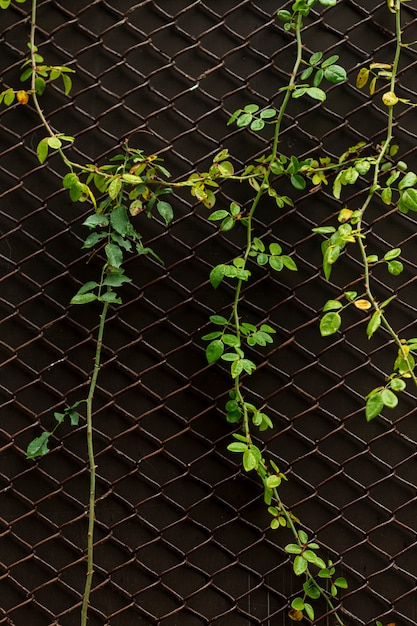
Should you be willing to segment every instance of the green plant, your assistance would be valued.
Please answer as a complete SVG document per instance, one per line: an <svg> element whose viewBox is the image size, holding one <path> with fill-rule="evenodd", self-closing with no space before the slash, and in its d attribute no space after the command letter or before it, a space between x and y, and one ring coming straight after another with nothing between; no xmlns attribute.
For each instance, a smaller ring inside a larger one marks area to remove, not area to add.
<svg viewBox="0 0 417 626"><path fill-rule="evenodd" d="M278 151L283 118L292 99L306 96L323 102L327 95L319 86L324 79L336 85L346 79L346 71L336 63L337 55L323 61L321 51L310 55L308 61L303 62L303 45L301 36L304 19L317 2L300 0L292 4L292 11L278 10L278 18L283 21L286 29L295 32L296 54L288 85L281 89L282 101L278 109L269 108L261 109L253 103L235 111L229 120L229 124L235 123L240 128L248 127L255 132L262 130L268 125L272 128L273 139L270 152L246 167L240 179L248 181L254 192L254 197L246 214L234 201L228 209L214 209L208 220L220 222L220 231L229 231L236 225L245 230L245 246L241 254L229 262L216 265L210 273L210 282L216 290L224 279L234 281L234 299L229 316L213 314L210 319L215 328L202 338L207 341L206 356L208 362L222 361L229 364L233 387L225 407L227 421L240 425L243 432L234 435L235 440L227 446L230 451L241 454L245 472L255 471L262 481L264 488L264 500L272 517L271 524L272 529L287 527L292 531L295 543L288 544L285 549L289 554L294 555L293 569L296 576L305 576L302 594L291 602L290 618L297 621L305 615L312 621L316 618L311 601L323 597L338 623L344 623L332 604L339 590L348 587L344 577L335 577L335 568L331 562L326 563L317 553L319 547L299 526L300 522L287 508L280 497L279 488L285 477L272 460L265 460L260 449L253 441L252 425L262 431L273 427L272 421L262 409L247 401L245 397L246 376L250 375L258 368L247 351L254 346L266 346L272 343L275 330L265 321L255 324L244 320L241 311L243 285L250 280L252 263L279 272L283 270L297 271L296 263L290 255L284 254L281 246L275 241L266 244L254 231L254 215L265 194L273 198L279 208L293 204L293 199L276 191L280 179L288 179L295 190L304 190L309 178L322 173L323 162L319 163L311 159L299 160L295 155L288 157ZM332 6L335 2L320 2L325 6ZM301 69L304 63L309 67L305 70ZM304 82L312 77L312 84Z"/></svg>
<svg viewBox="0 0 417 626"><path fill-rule="evenodd" d="M391 373L387 374L385 382L370 391L366 398L366 419L370 421L379 415L384 408L395 408L398 403L398 393L405 390L408 379L417 386L414 354L417 349L417 337L406 339L399 336L388 319L386 309L396 296L392 295L380 302L376 289L376 283L373 278L373 269L380 264L385 265L389 274L397 277L403 270L403 263L399 260L402 250L398 247L387 250L382 258L369 252L372 239L365 221L366 211L376 202L391 207L396 207L399 213L417 212L417 175L401 160L395 161L399 148L394 142L394 109L399 104L414 106L408 100L395 96L401 51L405 45L402 39L401 8L402 0L389 0L388 7L395 19L396 44L393 60L389 63L372 63L369 68L362 68L357 75L357 87L363 89L369 82L370 94L374 95L378 79L388 83L388 90L382 94L382 100L387 110L387 121L385 137L375 153L365 156L358 154L346 168L343 160L339 161L339 170L333 182L333 196L339 200L345 187L356 183L359 178L367 181L361 205L356 209L343 208L339 213L339 227L327 226L314 229L317 233L331 236L322 243L324 275L329 279L334 263L339 259L347 245L355 243L359 249L363 275L355 281L359 288L344 293L344 301L330 299L324 306L320 327L322 336L330 336L338 331L342 324L341 311L352 306L368 314L366 334L369 341L380 327L385 328L389 337L396 346L397 350ZM362 150L364 146L354 147Z"/></svg>
<svg viewBox="0 0 417 626"><path fill-rule="evenodd" d="M390 83L382 99L387 108L387 130L384 142L373 152L365 155L366 144L360 143L349 148L334 162L329 157L306 158L282 154L279 149L283 119L292 100L304 97L323 103L326 98L325 83L336 84L346 81L346 74L336 54L325 59L322 52L307 53L302 40L303 21L316 4L332 8L337 0L298 0L276 13L285 30L294 35L296 54L288 84L280 90L278 108L247 104L233 112L228 123L256 133L271 128L272 141L270 151L246 166L243 172L236 174L227 149L218 152L207 172L196 172L184 180L168 184L169 173L156 155L149 156L125 143L123 152L101 166L72 162L67 153L75 137L53 131L39 103L50 81L60 80L67 95L72 86L69 67L47 65L35 43L37 0L31 0L30 58L22 64L21 82L31 81L27 89L5 89L0 95L0 101L7 105L32 103L47 133L36 148L39 162L44 164L51 152L58 153L67 169L62 182L72 201L91 203L92 212L83 223L89 231L82 248L92 254L103 253L103 263L100 276L83 284L70 302L75 305L97 303L99 319L94 365L86 398L54 414L56 425L29 443L27 454L30 459L47 454L50 439L64 419L79 425L79 410L85 405L90 484L88 515L87 572L80 625L86 626L94 566L93 559L95 511L95 467L93 433L94 396L100 370L104 331L109 307L121 303L119 289L132 280L125 275L123 264L127 253L150 254L160 260L154 251L145 245L137 228L137 220L156 212L167 225L173 218L172 206L165 198L173 189L188 187L192 196L210 210L209 221L219 224L219 231L226 233L236 227L244 230L245 244L240 254L212 268L209 281L215 290L226 280L234 286L233 302L228 313L210 316L212 328L205 336L207 362L226 364L233 385L225 407L227 421L239 427L227 449L241 455L244 471L257 473L262 483L271 529L288 528L293 537L284 550L292 556L294 575L305 577L301 593L291 601L289 615L292 620L316 620L312 601L322 598L340 626L344 623L335 605L340 590L347 587L346 579L337 575L334 564L320 556L318 543L307 535L300 522L280 498L280 485L288 479L273 460L267 459L254 441L253 426L261 433L274 425L262 406L256 406L247 400L248 378L257 368L251 348L267 347L274 342L275 330L268 320L246 321L242 314L243 289L250 280L254 265L276 272L298 270L294 258L277 243L254 231L254 216L265 195L273 199L278 208L293 206L294 200L286 193L279 193L280 184L301 192L310 185L316 190L331 181L334 198L339 201L345 188L359 181L368 180L360 208L341 207L338 226L326 225L313 230L326 237L322 244L324 276L329 280L334 264L342 257L347 245L356 244L359 248L364 274L356 282L362 286L345 292L342 299L331 299L325 303L319 329L324 338L335 334L342 325L342 311L350 306L368 314L366 334L370 340L381 325L385 328L398 349L392 370L384 384L371 391L366 400L366 419L373 419L386 407L395 407L408 379L417 384L413 352L417 351L417 338L401 339L391 326L385 312L394 295L380 302L374 292L372 270L377 265L384 264L391 275L401 274L400 248L388 249L381 259L367 250L368 234L364 219L367 208L376 200L405 213L417 210L417 177L401 160L395 161L399 149L393 142L394 107L399 104L415 106L395 94L402 43L401 21L401 0L388 0L388 8L395 15L396 47L393 63L374 63L358 72L357 87L362 88L369 84L372 97L380 80ZM246 211L235 200L226 208L217 208L215 191L224 180L247 181L254 195ZM0 8L7 9L11 0L0 0Z"/></svg>

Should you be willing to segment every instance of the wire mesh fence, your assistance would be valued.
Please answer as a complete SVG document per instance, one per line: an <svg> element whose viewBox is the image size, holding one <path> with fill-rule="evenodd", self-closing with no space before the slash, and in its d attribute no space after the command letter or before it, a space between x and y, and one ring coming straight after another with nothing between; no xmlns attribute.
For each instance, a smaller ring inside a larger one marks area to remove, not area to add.
<svg viewBox="0 0 417 626"><path fill-rule="evenodd" d="M175 220L168 230L161 224L144 222L145 237L166 264L138 257L129 262L129 275L135 279L124 291L123 304L112 312L107 334L95 416L98 483L96 561L90 625L160 624L164 626L288 624L287 603L299 587L283 548L289 538L271 530L258 483L243 475L226 448L231 430L222 413L230 384L220 367L207 367L202 339L210 315L231 304L227 287L213 295L208 278L212 264L233 257L241 242L219 235L207 219L207 210L180 193L175 200ZM267 406L275 427L267 441L268 451L290 478L284 493L295 514L316 534L328 557L338 562L350 584L343 601L346 624L373 624L376 619L401 625L416 623L416 456L415 399L406 393L400 408L368 425L363 418L363 396L377 383L389 355L384 338L366 341L364 317L354 313L336 342L322 339L317 329L321 308L334 287L322 278L320 244L310 230L340 210L329 192L319 198L301 191L295 207L279 210L267 201L257 214L255 227L272 235L297 261L299 272L278 278L258 268L245 294L245 309L255 321L266 319L277 329L278 340L268 352L255 354L259 367L249 384L253 398ZM77 622L85 573L85 542L88 481L83 428L62 427L48 456L35 463L24 458L28 442L53 421L53 412L83 396L91 368L98 313L94 306L78 309L67 304L85 276L85 258L80 258L83 207L72 204L61 187L59 162L52 157L41 167L34 152L43 132L33 110L13 107L0 110L1 415L0 430L0 624L69 626ZM231 112L250 101L269 106L286 83L293 53L292 37L276 21L277 2L272 0L168 0L71 1L45 0L39 3L39 47L50 63L65 64L76 70L72 95L68 98L52 85L44 107L53 128L75 135L76 158L99 162L117 152L124 140L148 153L160 153L175 177L203 168L221 148L228 148L237 169L268 148L269 137L226 127ZM326 104L294 101L284 124L282 153L335 155L361 140L378 142L385 124L381 106L352 86L358 68L372 60L384 61L393 49L392 23L385 2L345 0L330 11L313 12L305 31L306 47L340 55L351 81L330 89ZM380 275L381 298L396 290L395 325L413 336L416 302L415 219L378 209L369 218L375 248L401 244L407 262L400 280ZM18 84L28 33L28 7L22 3L2 12L0 75L5 86ZM415 162L415 110L407 108L395 120L402 155ZM417 54L407 47L401 69L401 87L405 96L417 101L414 77ZM357 261L350 251L331 279L338 288L348 286ZM242 187L223 185L217 202L250 202ZM416 9L411 2L405 8L407 39L416 40ZM333 624L326 615L316 623Z"/></svg>

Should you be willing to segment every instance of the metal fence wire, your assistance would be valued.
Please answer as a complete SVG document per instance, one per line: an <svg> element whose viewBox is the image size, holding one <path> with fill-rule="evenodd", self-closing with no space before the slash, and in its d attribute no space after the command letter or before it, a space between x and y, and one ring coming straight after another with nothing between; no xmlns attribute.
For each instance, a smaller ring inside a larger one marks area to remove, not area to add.
<svg viewBox="0 0 417 626"><path fill-rule="evenodd" d="M232 432L222 413L230 382L220 366L207 366L201 336L207 331L209 315L226 309L232 297L226 286L214 293L207 278L212 265L233 258L240 242L218 234L207 220L207 211L186 196L175 199L175 220L169 229L150 220L142 222L145 238L166 263L134 257L126 271L135 279L123 292L123 305L111 311L95 413L98 489L94 579L89 626L152 624L170 626L288 625L287 603L300 588L283 547L291 539L286 530L271 531L259 483L244 475L226 447ZM366 425L362 397L377 384L392 351L383 338L364 339L366 320L358 311L345 319L344 332L331 340L319 337L318 322L324 301L348 285L357 266L350 251L327 284L321 275L319 240L310 230L336 214L340 208L330 195L299 192L296 207L279 210L268 203L259 211L254 228L267 233L295 257L300 271L273 276L259 268L245 292L245 309L255 322L266 318L277 330L278 339L268 351L255 354L259 368L248 383L253 398L267 408L275 424L266 441L268 452L289 478L282 495L323 547L325 556L335 561L349 582L342 609L346 625L372 625L376 619L402 626L416 624L417 530L415 398L405 393L399 408ZM53 423L53 412L83 396L91 369L97 318L95 307L69 307L69 300L85 279L85 257L81 255L83 205L73 205L61 187L59 162L52 158L41 167L34 152L43 132L32 108L11 106L0 110L1 417L0 426L0 625L71 626L77 623L85 574L86 507L88 492L84 427L61 426L49 455L36 462L24 458L28 442ZM237 169L268 148L268 136L225 126L230 113L249 102L270 106L287 79L294 50L292 38L276 20L276 10L285 5L275 0L93 0L44 0L39 3L39 47L49 64L67 64L76 71L71 97L52 85L42 103L53 127L76 136L75 158L98 163L116 153L126 136L132 146L161 154L175 177L203 168L221 148L228 148ZM358 68L373 60L384 61L393 55L393 24L384 0L345 0L331 10L314 10L305 27L306 48L340 55L350 81L330 89L326 103L294 101L287 116L281 146L283 153L335 155L361 140L378 142L385 120L378 98L373 99L353 87ZM381 298L396 291L394 326L409 336L415 336L416 281L414 217L399 215L378 207L369 218L374 247L401 246L406 262L402 276L380 276ZM28 34L30 5L17 3L1 13L1 88L18 85ZM416 117L412 108L400 112L395 125L401 152L415 169ZM403 96L417 102L415 50L405 47L400 75ZM417 40L416 6L413 1L404 6L406 41ZM248 203L245 189L226 186L218 194L219 207L233 198ZM335 623L326 611L316 624Z"/></svg>

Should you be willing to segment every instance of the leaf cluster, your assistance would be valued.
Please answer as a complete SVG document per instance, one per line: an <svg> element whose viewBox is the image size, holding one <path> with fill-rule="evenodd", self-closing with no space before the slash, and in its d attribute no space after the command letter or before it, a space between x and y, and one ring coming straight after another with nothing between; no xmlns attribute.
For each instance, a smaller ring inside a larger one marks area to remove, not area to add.
<svg viewBox="0 0 417 626"><path fill-rule="evenodd" d="M197 199L204 206L209 209L213 208L216 202L216 198L213 189L219 187L218 180L222 180L232 178L234 174L234 168L232 163L228 160L229 154L226 148L215 155L211 166L207 172L196 172L190 175L186 182L177 183L177 187L186 186L190 187L191 195Z"/></svg>
<svg viewBox="0 0 417 626"><path fill-rule="evenodd" d="M293 564L294 573L298 576L305 575L306 580L303 586L304 595L295 598L292 602L289 617L294 621L301 621L304 616L304 612L311 621L314 621L315 615L314 608L308 600L317 600L323 593L323 585L329 588L331 598L336 597L339 589L346 589L348 585L346 579L342 577L334 578L335 568L331 561L326 562L316 553L320 546L315 542L310 541L307 534L303 530L299 530L296 536L297 542L289 544L285 547L287 553L295 556ZM313 575L311 565L318 569L317 573ZM324 580L322 585L319 579Z"/></svg>
<svg viewBox="0 0 417 626"><path fill-rule="evenodd" d="M57 423L51 431L44 431L40 436L33 439L29 444L26 451L26 455L28 459L35 459L46 455L49 451L49 442L50 438L55 432L59 425L67 418L70 420L71 426L77 426L79 422L79 415L76 409L80 404L85 402L85 399L74 403L71 407L67 407L63 412L55 412L54 417Z"/></svg>
<svg viewBox="0 0 417 626"><path fill-rule="evenodd" d="M43 95L47 82L51 82L61 78L63 85L65 94L69 95L72 88L72 78L68 75L76 71L66 66L52 66L45 64L43 55L39 54L37 47L35 47L32 52L31 58L25 61L21 66L22 72L19 81L24 82L33 78L33 82L35 89L37 95Z"/></svg>
<svg viewBox="0 0 417 626"><path fill-rule="evenodd" d="M0 9L7 9L10 5L12 0L0 0ZM27 0L14 0L18 3L21 4L25 2Z"/></svg>
<svg viewBox="0 0 417 626"><path fill-rule="evenodd" d="M302 20L297 20L298 15L304 17L308 16L312 8L318 3L325 7L335 6L337 0L296 0L291 7L291 11L287 10L278 10L277 15L278 19L284 23L284 29L288 31L293 30L295 31L303 26Z"/></svg>

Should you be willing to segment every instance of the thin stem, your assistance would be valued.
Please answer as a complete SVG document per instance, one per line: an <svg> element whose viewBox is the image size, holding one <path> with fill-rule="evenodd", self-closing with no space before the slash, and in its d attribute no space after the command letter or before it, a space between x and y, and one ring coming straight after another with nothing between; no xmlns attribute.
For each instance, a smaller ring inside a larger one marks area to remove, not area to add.
<svg viewBox="0 0 417 626"><path fill-rule="evenodd" d="M99 374L105 324L109 306L109 302L105 302L100 316L100 320L97 337L94 367L90 383L88 395L86 400L87 406L86 412L87 444L89 472L90 476L89 487L88 518L87 551L87 572L81 612L81 626L87 626L87 616L94 569L94 561L93 557L94 547L95 503L96 483L96 470L93 441L93 402L98 376Z"/></svg>
<svg viewBox="0 0 417 626"><path fill-rule="evenodd" d="M363 238L358 236L358 244L364 268L364 283L367 295L375 311L379 312L381 316L381 322L389 333L396 344L408 366L410 376L417 387L417 378L414 372L413 366L405 349L398 335L390 324L379 304L373 295L371 281L371 274L365 244ZM394 106L389 106L387 116L387 130L385 138L375 163L372 185L368 194L360 210L361 215L358 224L358 231L362 230L363 217L377 190L380 176L382 162L390 147L393 137L394 113ZM396 45L392 67L390 82L390 91L395 92L399 62L403 45L402 43L401 20L401 0L396 0L394 5L395 21Z"/></svg>
<svg viewBox="0 0 417 626"><path fill-rule="evenodd" d="M277 155L281 125L295 84L296 78L302 59L302 49L301 32L302 16L298 13L296 25L296 36L297 50L296 57L284 98L279 110L275 126L274 134L271 152L271 163L275 160ZM264 177L259 189L256 194L246 219L247 223L246 228L246 245L243 257L246 265L252 246L252 225L253 217L264 191L269 185L271 174L270 165L265 173ZM241 340L239 313L239 307L242 287L244 281L240 279L237 283L233 306L233 315L237 336ZM241 398L239 390L240 380L237 376L235 388Z"/></svg>
<svg viewBox="0 0 417 626"><path fill-rule="evenodd" d="M296 57L288 85L285 91L284 98L279 110L275 126L271 152L270 164L276 160L281 129L283 119L295 85L297 75L302 59L302 45L301 34L302 18L301 14L297 14L296 23L296 38L297 50ZM253 200L246 221L246 243L243 258L246 266L253 243L252 230L253 217L265 190L270 186L271 166L269 166ZM251 444L251 435L248 411L241 389L241 377L237 376L234 382L235 395L243 411L242 420L242 425L248 446ZM234 324L236 334L240 344L242 338L241 334L239 308L244 280L238 279L236 288L231 318ZM332 612L339 626L344 626L343 622L337 613L329 595L322 587L318 585L307 566L306 574L307 580L312 582L316 587ZM291 515L281 500L278 491L274 489L274 496L298 545L303 546ZM261 461L258 473L261 477L269 475L269 471L265 463Z"/></svg>

